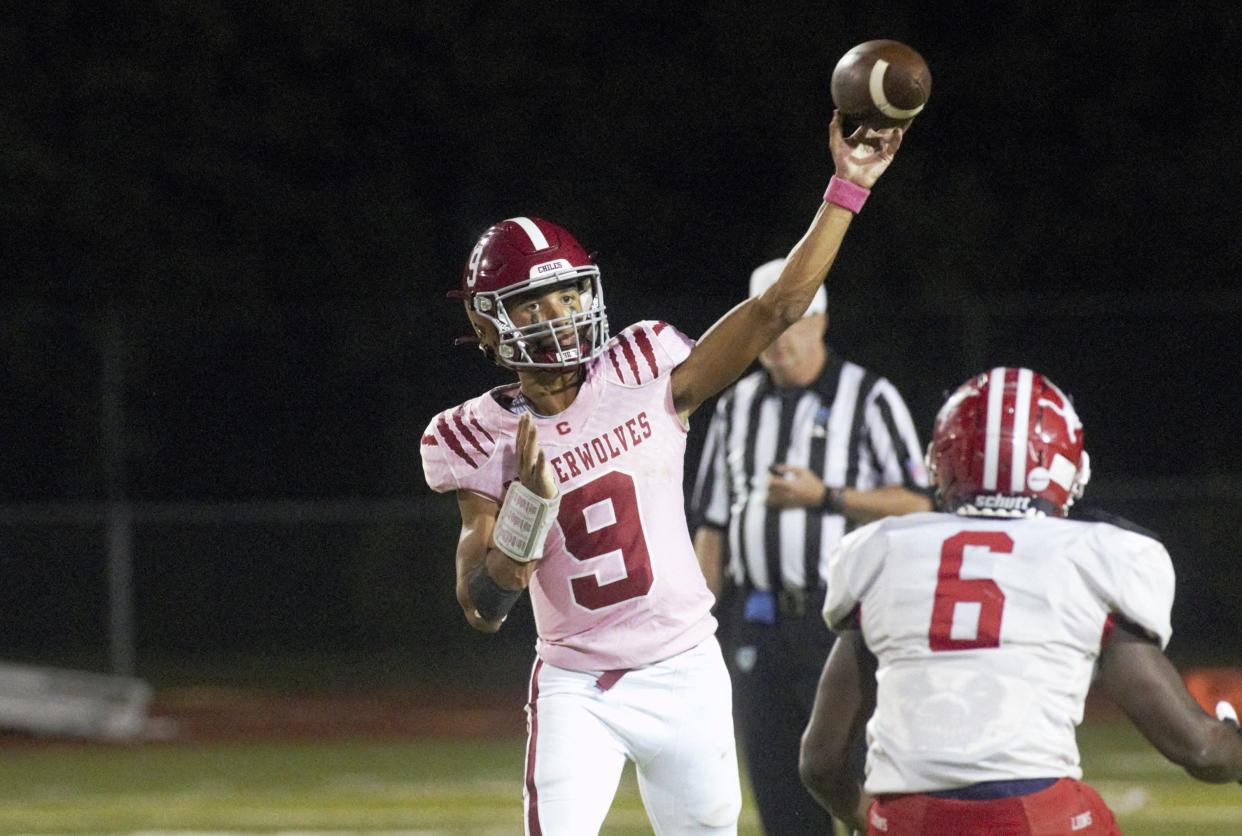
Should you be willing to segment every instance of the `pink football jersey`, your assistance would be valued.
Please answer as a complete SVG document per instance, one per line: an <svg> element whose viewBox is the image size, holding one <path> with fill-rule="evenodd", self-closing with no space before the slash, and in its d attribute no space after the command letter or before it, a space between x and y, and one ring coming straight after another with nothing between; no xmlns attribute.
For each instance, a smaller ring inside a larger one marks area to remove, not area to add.
<svg viewBox="0 0 1242 836"><path fill-rule="evenodd" d="M641 667L683 652L714 634L716 622L710 611L713 599L700 572L688 531L682 490L686 429L672 405L671 370L686 358L694 342L670 325L650 321L633 325L614 337L587 369L584 382L572 406L554 416L534 418L540 444L549 460L561 492L561 505L530 587L541 659L559 667L589 671ZM422 439L422 456L427 483L436 491L469 490L500 502L506 486L516 475L515 441L518 416L500 405L491 391L434 417Z"/></svg>
<svg viewBox="0 0 1242 836"><path fill-rule="evenodd" d="M998 519L927 513L879 520L846 537L831 558L824 617L831 627L858 619L866 644L877 658L877 709L868 723L867 790L872 793L928 792L987 781L1050 777L1082 777L1075 735L1097 658L1114 619L1130 622L1165 646L1169 639L1175 576L1167 550L1153 538L1109 524L1052 518Z"/></svg>

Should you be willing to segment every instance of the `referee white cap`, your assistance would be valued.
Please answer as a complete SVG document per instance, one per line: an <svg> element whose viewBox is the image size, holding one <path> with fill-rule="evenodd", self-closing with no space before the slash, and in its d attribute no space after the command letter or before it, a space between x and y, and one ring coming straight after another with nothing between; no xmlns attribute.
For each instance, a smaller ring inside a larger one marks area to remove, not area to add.
<svg viewBox="0 0 1242 836"><path fill-rule="evenodd" d="M756 268L752 273L750 279L750 296L755 297L759 296L776 282L785 263L785 258L768 261ZM827 300L825 288L821 284L803 316L826 313Z"/></svg>

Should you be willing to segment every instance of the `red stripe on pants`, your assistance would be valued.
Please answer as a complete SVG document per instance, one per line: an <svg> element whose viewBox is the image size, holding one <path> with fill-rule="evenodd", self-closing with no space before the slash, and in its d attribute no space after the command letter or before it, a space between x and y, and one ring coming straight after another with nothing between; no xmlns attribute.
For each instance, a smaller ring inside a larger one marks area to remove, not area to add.
<svg viewBox="0 0 1242 836"><path fill-rule="evenodd" d="M529 836L543 836L538 813L538 795L535 781L536 749L538 730L537 702L538 698L538 676L542 666L542 660L537 657L532 670L528 698L528 743L526 753L525 776L525 785L527 793L527 832Z"/></svg>

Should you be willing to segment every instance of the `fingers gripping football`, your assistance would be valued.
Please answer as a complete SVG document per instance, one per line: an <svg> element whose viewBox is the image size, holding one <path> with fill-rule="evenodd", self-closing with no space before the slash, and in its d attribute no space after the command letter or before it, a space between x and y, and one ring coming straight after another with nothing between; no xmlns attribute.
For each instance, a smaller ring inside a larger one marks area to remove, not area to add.
<svg viewBox="0 0 1242 836"><path fill-rule="evenodd" d="M830 145L837 176L869 189L879 178L891 163L901 144L904 132L900 127L879 129L860 125L848 138L843 135L843 120L839 111L834 111L829 131Z"/></svg>

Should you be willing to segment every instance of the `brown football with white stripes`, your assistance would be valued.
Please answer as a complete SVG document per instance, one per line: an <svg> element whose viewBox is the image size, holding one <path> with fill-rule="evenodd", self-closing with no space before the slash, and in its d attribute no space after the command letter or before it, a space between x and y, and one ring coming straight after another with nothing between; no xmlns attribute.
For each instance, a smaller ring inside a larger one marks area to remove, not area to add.
<svg viewBox="0 0 1242 836"><path fill-rule="evenodd" d="M834 104L848 120L873 128L905 127L923 110L930 96L932 81L930 69L921 55L906 44L892 40L871 40L852 47L837 63L831 78L831 93Z"/></svg>

